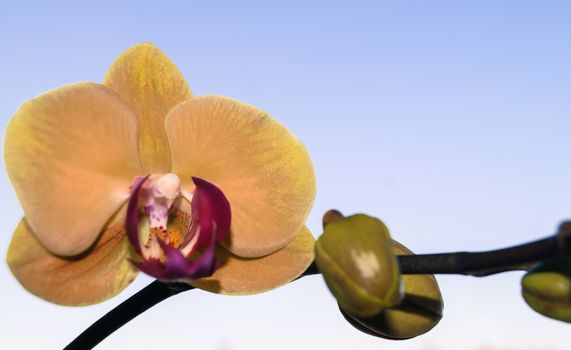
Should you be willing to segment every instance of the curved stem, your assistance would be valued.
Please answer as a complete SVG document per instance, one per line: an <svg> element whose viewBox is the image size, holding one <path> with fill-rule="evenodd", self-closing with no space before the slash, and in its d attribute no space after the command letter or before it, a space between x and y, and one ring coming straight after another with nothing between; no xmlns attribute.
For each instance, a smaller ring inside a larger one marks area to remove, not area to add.
<svg viewBox="0 0 571 350"><path fill-rule="evenodd" d="M563 253L569 253L571 246L569 242L571 233L563 237L553 236L547 238L513 247L483 252L463 252L415 255L402 255L397 257L402 274L458 274L471 275L480 277L502 272L526 269L528 264ZM184 283L165 283L154 281L109 312L88 328L69 344L65 349L91 349L115 331L148 309L166 299L182 292L194 289L194 287ZM299 278L320 273L314 262L308 268Z"/></svg>
<svg viewBox="0 0 571 350"><path fill-rule="evenodd" d="M196 288L185 283L165 283L155 280L147 286L136 293L103 316L84 331L63 349L66 350L80 350L91 349L117 330L130 321L155 305L179 293L194 289ZM300 275L297 279L310 275L318 274L317 266L313 262L304 273Z"/></svg>
<svg viewBox="0 0 571 350"><path fill-rule="evenodd" d="M124 325L145 311L164 300L179 293L193 289L193 287L185 283L175 283L167 284L156 280L145 287L110 311L94 323L64 348L67 350L80 349L90 349L94 347L107 337Z"/></svg>

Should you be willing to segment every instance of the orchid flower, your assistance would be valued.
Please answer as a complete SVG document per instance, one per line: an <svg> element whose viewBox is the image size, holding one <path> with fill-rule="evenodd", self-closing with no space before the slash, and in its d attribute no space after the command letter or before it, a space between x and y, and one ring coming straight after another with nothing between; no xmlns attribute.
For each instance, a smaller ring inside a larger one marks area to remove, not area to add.
<svg viewBox="0 0 571 350"><path fill-rule="evenodd" d="M145 43L130 48L111 65L103 84L76 83L47 92L23 104L14 115L5 132L5 165L25 215L17 226L8 251L7 262L14 275L23 287L40 298L63 305L82 305L100 302L118 294L142 271L163 281L182 281L212 292L227 294L246 294L262 292L285 284L299 276L313 260L314 239L304 225L315 195L315 178L311 161L305 148L291 132L266 113L250 105L222 96L194 97L181 74L172 62L155 46Z"/></svg>

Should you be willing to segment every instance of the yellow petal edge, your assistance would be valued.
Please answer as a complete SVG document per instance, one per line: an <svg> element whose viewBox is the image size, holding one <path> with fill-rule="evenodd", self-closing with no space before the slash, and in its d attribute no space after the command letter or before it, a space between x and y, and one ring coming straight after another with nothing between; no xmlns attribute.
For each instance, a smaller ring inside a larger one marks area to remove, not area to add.
<svg viewBox="0 0 571 350"><path fill-rule="evenodd" d="M44 248L32 232L23 218L16 229L8 250L7 263L16 278L26 290L35 295L50 302L62 305L75 306L95 304L110 298L119 293L132 282L139 272L127 259L129 255L129 245L123 228L124 224L121 220L109 226L95 244L85 256L70 258L59 257L52 254Z"/></svg>
<svg viewBox="0 0 571 350"><path fill-rule="evenodd" d="M50 91L23 104L13 117L7 128L4 147L6 169L26 216L28 224L44 246L55 254L69 256L79 254L93 244L107 221L129 197L129 186L140 171L136 142L137 136L137 120L131 109L112 91L102 85L91 83L77 83Z"/></svg>
<svg viewBox="0 0 571 350"><path fill-rule="evenodd" d="M191 97L191 91L183 76L173 62L155 46L149 43L142 43L128 49L116 59L109 69L104 80L104 84L116 92L136 113L140 128L138 144L144 174L152 172L164 173L170 171L171 154L164 127L164 120L169 110L181 102Z"/></svg>
<svg viewBox="0 0 571 350"><path fill-rule="evenodd" d="M277 252L260 258L249 259L236 256L221 247L217 248L216 256L222 262L222 266L217 269L211 277L187 282L198 288L215 293L230 295L244 295L260 293L285 285L301 275L314 260L314 250L315 240L307 228L303 227L295 236L294 240Z"/></svg>
<svg viewBox="0 0 571 350"><path fill-rule="evenodd" d="M222 190L230 202L232 217L230 237L224 244L227 249L238 256L250 258L263 256L275 252L288 244L302 227L313 203L315 192L315 175L308 152L289 130L266 113L250 105L223 96L204 96L183 102L172 110L166 118L166 129L172 152L172 171L185 179L196 176L212 182Z"/></svg>

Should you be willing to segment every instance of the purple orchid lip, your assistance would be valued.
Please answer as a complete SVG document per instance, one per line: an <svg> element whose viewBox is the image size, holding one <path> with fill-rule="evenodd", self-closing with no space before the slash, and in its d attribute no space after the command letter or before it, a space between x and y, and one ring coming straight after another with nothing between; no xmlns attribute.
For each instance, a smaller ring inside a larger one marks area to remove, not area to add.
<svg viewBox="0 0 571 350"><path fill-rule="evenodd" d="M214 241L217 243L223 240L229 232L231 219L231 214L230 205L222 191L213 184L198 177L191 177L196 186L196 190L193 196L191 207L191 219L186 237L183 241L182 247L186 247L194 238L196 242L192 250L208 247L211 243L210 235L202 234L204 232L209 232L215 236Z"/></svg>
<svg viewBox="0 0 571 350"><path fill-rule="evenodd" d="M132 186L130 199L128 205L125 225L128 238L137 254L144 261L131 261L135 266L147 274L161 280L170 281L184 279L195 279L209 276L213 274L216 264L214 253L215 245L227 237L230 229L231 215L230 204L221 190L213 184L200 178L194 177L192 179L196 186L191 205L191 217L186 235L178 248L166 242L159 236L154 237L162 252L162 258L145 257L143 245L139 236L139 195L144 183L148 180L150 175L136 179ZM188 259L196 253L200 253L199 257L194 260Z"/></svg>

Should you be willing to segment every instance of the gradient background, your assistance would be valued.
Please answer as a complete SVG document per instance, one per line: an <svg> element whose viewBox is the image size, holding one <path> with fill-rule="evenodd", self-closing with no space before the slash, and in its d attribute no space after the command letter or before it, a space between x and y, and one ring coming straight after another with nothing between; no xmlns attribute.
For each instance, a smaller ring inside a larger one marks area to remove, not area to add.
<svg viewBox="0 0 571 350"><path fill-rule="evenodd" d="M215 93L234 97L266 110L290 128L310 149L318 179L318 195L307 226L319 236L321 214L331 207L347 213L363 212L383 218L395 238L418 252L490 249L527 241L552 233L560 220L571 217L571 163L568 156L571 149L571 3L564 1L518 1L312 1L253 2L241 1L165 2L149 1L48 2L2 1L0 5L0 117L3 128L22 102L49 89L77 81L101 81L113 58L135 43L149 40L161 48L181 69L196 95ZM170 299L128 324L101 344L100 349L176 347L183 349L414 349L425 350L448 349L568 349L571 339L571 326L539 316L528 308L520 297L520 272L482 279L454 276L438 276L445 299L445 317L431 333L409 341L395 342L374 338L356 331L342 318L321 277L310 277L263 295L230 298L196 290ZM0 265L0 344L3 349L60 349L99 317L151 281L143 275L118 297L93 307L71 308L51 305L23 291L4 264ZM0 255L5 256L11 235L22 213L4 170L0 179Z"/></svg>

